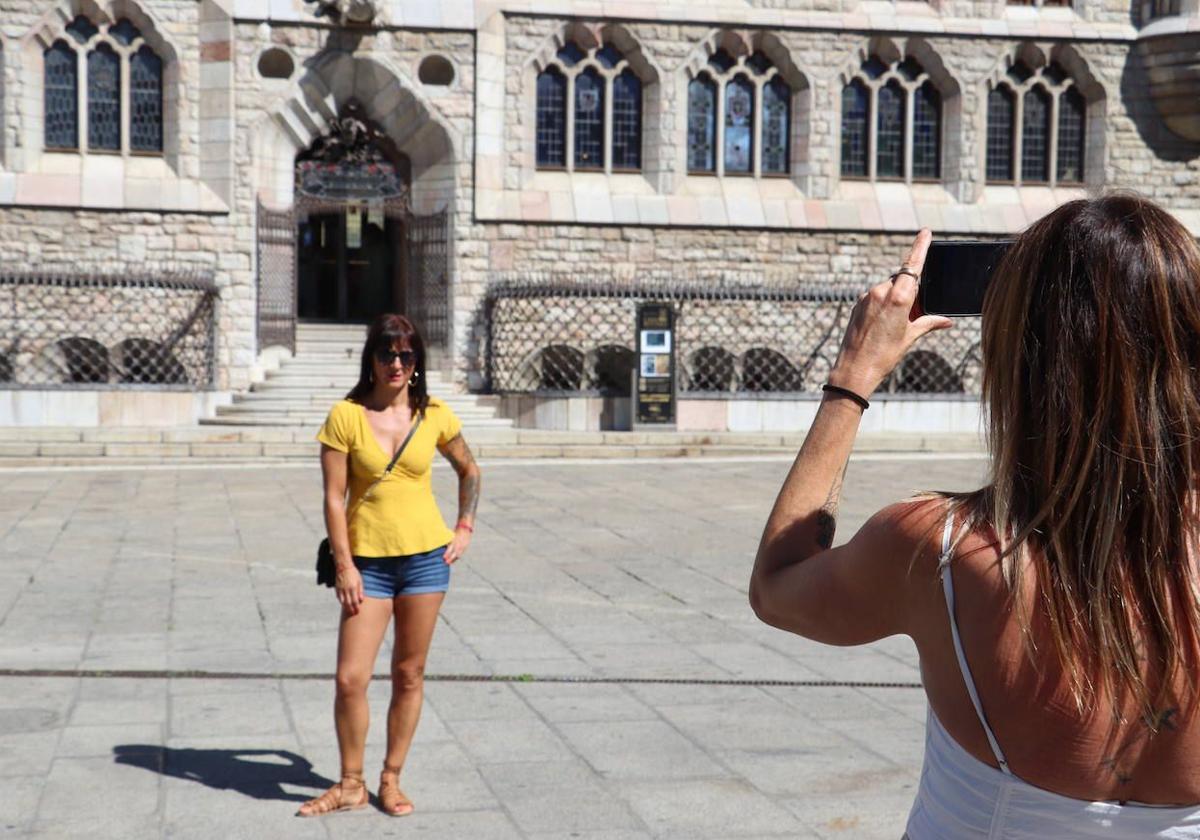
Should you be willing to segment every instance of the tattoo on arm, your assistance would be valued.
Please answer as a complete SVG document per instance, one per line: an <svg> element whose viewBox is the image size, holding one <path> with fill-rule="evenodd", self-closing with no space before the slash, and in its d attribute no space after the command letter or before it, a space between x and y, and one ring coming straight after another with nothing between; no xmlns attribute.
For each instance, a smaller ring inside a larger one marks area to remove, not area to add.
<svg viewBox="0 0 1200 840"><path fill-rule="evenodd" d="M459 484L459 519L469 516L474 517L478 502L481 482L477 471L472 469L476 465L469 448L460 434L447 443L443 449L443 453L460 477Z"/></svg>
<svg viewBox="0 0 1200 840"><path fill-rule="evenodd" d="M848 461L833 482L826 500L816 515L818 545L824 550L832 547L837 525L836 519L840 502L841 491L848 465Z"/></svg>

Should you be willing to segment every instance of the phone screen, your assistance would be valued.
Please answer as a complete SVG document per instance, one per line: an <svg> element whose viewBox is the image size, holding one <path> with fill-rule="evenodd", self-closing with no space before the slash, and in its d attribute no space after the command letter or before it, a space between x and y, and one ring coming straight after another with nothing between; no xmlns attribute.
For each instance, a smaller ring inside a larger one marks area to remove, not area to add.
<svg viewBox="0 0 1200 840"><path fill-rule="evenodd" d="M924 313L948 316L973 316L982 314L982 306L989 280L1012 241L933 241L930 245L922 273L919 291L919 303Z"/></svg>

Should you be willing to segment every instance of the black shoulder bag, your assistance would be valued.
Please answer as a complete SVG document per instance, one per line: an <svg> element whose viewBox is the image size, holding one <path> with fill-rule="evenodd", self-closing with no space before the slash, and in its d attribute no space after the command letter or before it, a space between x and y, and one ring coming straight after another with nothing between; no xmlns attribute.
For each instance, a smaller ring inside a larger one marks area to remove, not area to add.
<svg viewBox="0 0 1200 840"><path fill-rule="evenodd" d="M336 581L336 569L329 538L325 537L319 544L316 563L317 584L333 587ZM359 505L368 498L376 486L387 477L396 464L421 423L422 416L419 412L415 417L409 432L399 448L395 453L383 473L369 486L353 509L347 515L347 524Z"/></svg>

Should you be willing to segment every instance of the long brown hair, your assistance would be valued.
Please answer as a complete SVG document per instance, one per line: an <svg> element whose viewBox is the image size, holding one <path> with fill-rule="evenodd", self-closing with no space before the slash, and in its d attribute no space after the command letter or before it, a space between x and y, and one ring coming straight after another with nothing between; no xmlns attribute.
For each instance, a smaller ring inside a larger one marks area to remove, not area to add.
<svg viewBox="0 0 1200 840"><path fill-rule="evenodd" d="M1095 708L1099 698L1132 698L1147 712L1180 687L1194 698L1200 618L1197 605L1197 470L1200 465L1200 248L1179 222L1155 204L1135 196L1122 194L1067 203L1029 227L1008 251L986 293L982 320L983 392L992 462L990 483L978 492L951 496L973 527L990 527L999 538L1003 573L1011 592L1020 593L1023 574L1035 574L1038 606L1080 712ZM1029 610L1016 598L1020 626L1029 629Z"/></svg>
<svg viewBox="0 0 1200 840"><path fill-rule="evenodd" d="M398 314L381 314L370 325L361 355L359 380L345 398L357 402L364 401L374 388L373 369L373 358L376 350L390 348L397 342L407 343L416 355L414 378L408 386L409 406L414 415L424 412L429 404L427 386L425 346L419 331L408 317Z"/></svg>

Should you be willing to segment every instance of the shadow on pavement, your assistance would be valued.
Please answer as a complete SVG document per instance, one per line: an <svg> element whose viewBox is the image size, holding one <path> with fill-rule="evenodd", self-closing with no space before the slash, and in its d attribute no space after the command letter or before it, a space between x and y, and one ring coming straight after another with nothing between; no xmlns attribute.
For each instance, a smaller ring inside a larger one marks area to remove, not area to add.
<svg viewBox="0 0 1200 840"><path fill-rule="evenodd" d="M313 772L311 762L292 752L283 750L170 748L152 745L129 744L113 746L114 763L139 767L168 776L194 781L214 789L232 790L256 799L304 802L333 785L334 781ZM309 795L290 793L283 788L284 783L295 786L316 788L316 793Z"/></svg>

